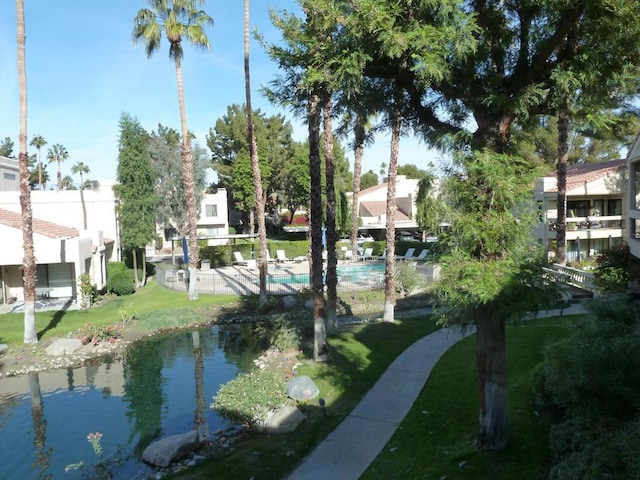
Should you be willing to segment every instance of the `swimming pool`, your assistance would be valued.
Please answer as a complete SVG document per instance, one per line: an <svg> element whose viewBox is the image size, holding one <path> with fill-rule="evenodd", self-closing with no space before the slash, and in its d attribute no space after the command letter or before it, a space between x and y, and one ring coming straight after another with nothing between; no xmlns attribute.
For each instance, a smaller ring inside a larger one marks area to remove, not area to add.
<svg viewBox="0 0 640 480"><path fill-rule="evenodd" d="M385 269L385 264L369 264L367 265L358 265L338 266L337 270L338 284L350 282L374 282L379 281L383 277ZM309 273L303 273L294 274L275 271L269 273L267 278L269 283L278 284L301 285L310 285Z"/></svg>

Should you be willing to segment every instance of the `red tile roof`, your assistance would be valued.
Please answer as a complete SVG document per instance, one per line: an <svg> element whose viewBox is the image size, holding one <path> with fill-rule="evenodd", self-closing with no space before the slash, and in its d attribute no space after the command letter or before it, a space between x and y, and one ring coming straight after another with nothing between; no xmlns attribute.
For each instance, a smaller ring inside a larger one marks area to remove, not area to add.
<svg viewBox="0 0 640 480"><path fill-rule="evenodd" d="M590 182L597 180L622 168L626 168L626 160L613 160L613 161L598 163L576 164L567 166L567 191ZM545 190L545 193L552 193L557 192L557 185ZM553 172L547 177L556 177L558 172Z"/></svg>
<svg viewBox="0 0 640 480"><path fill-rule="evenodd" d="M50 238L65 238L78 237L80 232L76 229L60 225L40 219L33 218L33 233L49 237ZM13 228L22 229L22 223L21 214L0 208L0 224Z"/></svg>
<svg viewBox="0 0 640 480"><path fill-rule="evenodd" d="M386 214L386 201L364 201L360 203L360 207L366 210L370 215L374 217ZM396 207L396 210L394 216L394 220L399 221L410 221L409 217Z"/></svg>

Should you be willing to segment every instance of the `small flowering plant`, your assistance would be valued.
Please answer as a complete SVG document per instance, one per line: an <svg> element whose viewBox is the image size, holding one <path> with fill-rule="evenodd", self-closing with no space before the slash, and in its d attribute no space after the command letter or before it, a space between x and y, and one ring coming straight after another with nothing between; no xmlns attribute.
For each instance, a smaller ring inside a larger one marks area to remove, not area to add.
<svg viewBox="0 0 640 480"><path fill-rule="evenodd" d="M81 339L82 343L85 345L89 344L96 345L101 342L106 342L113 343L118 339L122 337L121 327L118 325L108 325L101 327L92 326L87 324L78 330L77 337Z"/></svg>
<svg viewBox="0 0 640 480"><path fill-rule="evenodd" d="M97 456L101 457L103 452L101 444L101 439L103 435L101 433L97 432L95 433L90 433L87 435L87 439L92 446L94 451Z"/></svg>

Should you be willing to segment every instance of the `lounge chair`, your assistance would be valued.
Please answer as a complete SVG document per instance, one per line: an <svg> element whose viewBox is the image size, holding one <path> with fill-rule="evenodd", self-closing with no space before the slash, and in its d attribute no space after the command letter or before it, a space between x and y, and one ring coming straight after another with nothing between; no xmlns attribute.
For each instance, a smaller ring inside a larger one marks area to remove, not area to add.
<svg viewBox="0 0 640 480"><path fill-rule="evenodd" d="M344 256L345 262L351 262L353 259L353 251L349 249L347 251L346 249Z"/></svg>
<svg viewBox="0 0 640 480"><path fill-rule="evenodd" d="M396 260L409 260L413 259L413 255L415 252L415 248L409 248L404 255L405 256L396 256Z"/></svg>
<svg viewBox="0 0 640 480"><path fill-rule="evenodd" d="M387 256L387 250L385 249L382 255L378 256L377 259L378 260L386 260Z"/></svg>
<svg viewBox="0 0 640 480"><path fill-rule="evenodd" d="M360 258L365 261L369 259L373 259L375 258L373 255L373 248L369 247L371 248L366 248Z"/></svg>
<svg viewBox="0 0 640 480"><path fill-rule="evenodd" d="M266 259L267 263L277 263L277 259L272 258L270 255L270 254L269 250L266 250Z"/></svg>
<svg viewBox="0 0 640 480"><path fill-rule="evenodd" d="M291 259L287 258L284 250L279 249L276 253L277 255L277 262L289 262L290 260Z"/></svg>
<svg viewBox="0 0 640 480"><path fill-rule="evenodd" d="M243 259L243 258L242 254L238 251L234 251L233 254L234 259L233 262L234 265L247 265L247 260Z"/></svg>
<svg viewBox="0 0 640 480"><path fill-rule="evenodd" d="M417 261L426 260L429 250L427 249L423 249L415 259L411 259Z"/></svg>

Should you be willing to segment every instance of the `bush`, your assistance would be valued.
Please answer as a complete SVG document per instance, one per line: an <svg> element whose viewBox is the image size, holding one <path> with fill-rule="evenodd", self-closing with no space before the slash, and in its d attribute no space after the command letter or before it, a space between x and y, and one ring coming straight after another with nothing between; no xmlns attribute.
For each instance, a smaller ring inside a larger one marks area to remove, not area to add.
<svg viewBox="0 0 640 480"><path fill-rule="evenodd" d="M556 461L550 479L638 478L633 476L637 470L638 457L630 457L620 451L621 439L639 435L634 430L640 416L640 344L637 333L640 317L640 306L618 299L594 301L590 318L577 324L569 337L546 347L544 362L535 375L539 401L553 412L557 421L550 434L550 451Z"/></svg>
<svg viewBox="0 0 640 480"><path fill-rule="evenodd" d="M241 375L230 382L222 386L213 400L211 408L217 411L222 417L239 424L258 429L262 426L270 413L288 403L285 381L278 372L266 370L260 370Z"/></svg>
<svg viewBox="0 0 640 480"><path fill-rule="evenodd" d="M402 262L397 265L396 274L396 290L403 295L407 295L414 291L420 285L420 275L417 271L413 262Z"/></svg>
<svg viewBox="0 0 640 480"><path fill-rule="evenodd" d="M128 274L125 272L123 273L117 273L109 277L107 283L107 289L109 293L112 293L118 296L123 296L133 294L135 291L135 285Z"/></svg>
<svg viewBox="0 0 640 480"><path fill-rule="evenodd" d="M267 343L269 347L274 347L281 351L299 350L300 344L300 333L297 327L289 320L283 316L274 320L258 322L255 327L256 334Z"/></svg>

